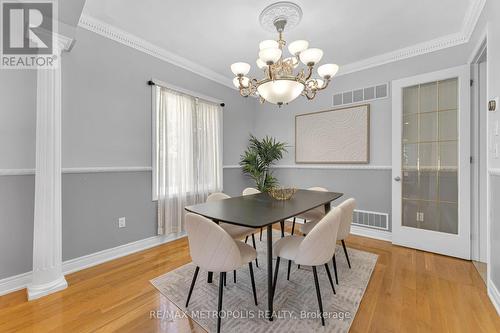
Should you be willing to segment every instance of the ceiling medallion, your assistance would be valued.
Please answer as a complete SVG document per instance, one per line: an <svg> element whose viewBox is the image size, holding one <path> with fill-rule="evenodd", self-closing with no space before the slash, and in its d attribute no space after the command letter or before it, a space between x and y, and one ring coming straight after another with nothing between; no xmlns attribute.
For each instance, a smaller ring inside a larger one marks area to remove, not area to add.
<svg viewBox="0 0 500 333"><path fill-rule="evenodd" d="M302 11L298 5L290 2L278 2L265 8L259 16L259 20L264 29L278 32L278 40L265 40L260 42L258 58L256 64L264 73L264 78L260 79L246 77L250 70L250 64L242 62L238 62L231 65L231 70L236 76L233 80L233 84L238 88L242 97L258 96L262 104L266 101L281 106L290 102L302 95L311 100L316 96L317 92L326 88L334 75L338 72L339 67L335 64L325 64L316 68L320 78L312 78L314 66L318 64L324 54L320 48L309 48L309 43L305 40L298 40L288 44L289 57L284 57L283 50L286 45L283 35L285 26L289 29L297 26L302 17ZM306 67L299 68L299 61Z"/></svg>

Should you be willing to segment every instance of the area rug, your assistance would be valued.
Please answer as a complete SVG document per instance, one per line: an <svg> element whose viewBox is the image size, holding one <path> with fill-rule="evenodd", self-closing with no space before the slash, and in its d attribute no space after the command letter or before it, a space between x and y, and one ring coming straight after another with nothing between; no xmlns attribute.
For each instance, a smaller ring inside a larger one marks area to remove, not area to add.
<svg viewBox="0 0 500 333"><path fill-rule="evenodd" d="M318 267L318 276L326 322L324 328L321 324L312 268L292 264L290 280L286 281L287 267L287 260L281 260L276 292L274 299L274 320L270 321L265 317L267 306L267 269L266 240L264 234L262 242L256 238L259 268L254 267L258 306L254 306L248 264L237 271L237 282L233 283L233 273L227 273L226 285L223 294L222 332L348 332L368 284L377 260L376 254L348 248L352 268L349 269L342 248L337 246L336 253L339 284L335 286L337 292L334 296L324 267ZM207 283L207 272L200 269L188 309L185 304L195 268L192 262L151 280L152 284L181 310L157 315L163 320L173 320L187 315L209 332L216 332L219 274L214 274L213 283ZM279 239L281 233L273 232L273 239ZM333 276L333 270L331 260L329 265ZM274 258L273 269L276 263Z"/></svg>

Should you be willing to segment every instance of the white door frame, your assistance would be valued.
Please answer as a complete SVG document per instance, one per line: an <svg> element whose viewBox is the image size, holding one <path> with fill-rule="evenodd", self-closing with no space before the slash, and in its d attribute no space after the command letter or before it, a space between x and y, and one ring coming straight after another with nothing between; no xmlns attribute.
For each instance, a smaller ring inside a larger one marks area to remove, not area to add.
<svg viewBox="0 0 500 333"><path fill-rule="evenodd" d="M443 70L419 75L398 80L392 81L392 177L392 221L393 235L392 240L393 244L399 245L466 259L470 259L470 132L470 66L464 65ZM395 179L402 178L401 167L402 121L402 88L429 82L449 79L455 77L459 78L458 87L459 107L458 124L459 128L458 141L459 152L458 159L458 235L402 226L401 220L402 212L402 204L401 197L402 193L401 182Z"/></svg>

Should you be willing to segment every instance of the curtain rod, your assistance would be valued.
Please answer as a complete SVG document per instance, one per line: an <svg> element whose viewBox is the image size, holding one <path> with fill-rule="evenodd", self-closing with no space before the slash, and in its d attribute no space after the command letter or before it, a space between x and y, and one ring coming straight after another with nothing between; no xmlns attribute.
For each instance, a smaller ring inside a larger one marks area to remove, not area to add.
<svg viewBox="0 0 500 333"><path fill-rule="evenodd" d="M179 87L169 84L166 83L162 81L154 79L147 81L147 85L154 86L158 86L173 90L181 93L205 100L213 103L218 104L222 107L226 106L225 105L223 101L207 96Z"/></svg>

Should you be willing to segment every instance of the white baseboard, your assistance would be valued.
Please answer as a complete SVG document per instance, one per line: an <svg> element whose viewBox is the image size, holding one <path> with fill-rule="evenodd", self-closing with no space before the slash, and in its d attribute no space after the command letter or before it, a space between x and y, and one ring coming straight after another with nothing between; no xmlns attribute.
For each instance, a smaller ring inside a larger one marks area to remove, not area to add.
<svg viewBox="0 0 500 333"><path fill-rule="evenodd" d="M351 234L367 237L390 242L392 241L392 233L389 231L379 230L355 225L351 225Z"/></svg>
<svg viewBox="0 0 500 333"><path fill-rule="evenodd" d="M0 280L0 296L6 294L26 288L29 283L31 283L31 278L32 272L27 272L21 274L5 278Z"/></svg>
<svg viewBox="0 0 500 333"><path fill-rule="evenodd" d="M500 314L500 294L498 290L494 284L491 280L492 279L488 279L487 287L488 291L488 295L498 314L499 316Z"/></svg>
<svg viewBox="0 0 500 333"><path fill-rule="evenodd" d="M101 251L63 262L63 274L67 274L81 270L115 259L137 252L170 242L185 236L185 232L164 236L155 236L144 239ZM0 280L0 296L19 290L26 288L31 282L31 271L18 275L6 278Z"/></svg>

